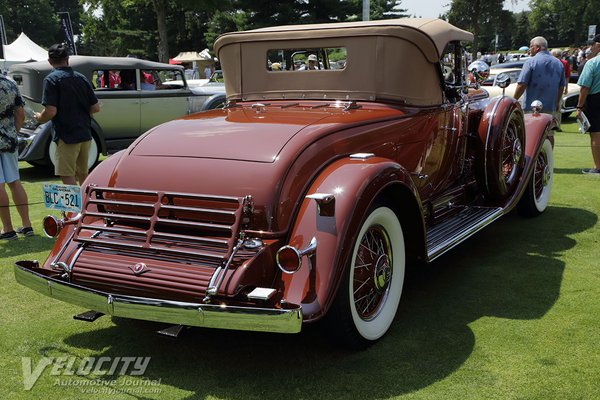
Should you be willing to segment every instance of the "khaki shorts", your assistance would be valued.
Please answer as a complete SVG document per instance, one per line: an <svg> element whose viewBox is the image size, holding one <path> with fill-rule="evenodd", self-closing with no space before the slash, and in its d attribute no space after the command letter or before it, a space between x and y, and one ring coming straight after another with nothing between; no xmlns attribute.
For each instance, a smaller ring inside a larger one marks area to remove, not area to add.
<svg viewBox="0 0 600 400"><path fill-rule="evenodd" d="M56 176L76 176L76 174L87 173L88 171L88 158L91 140L84 142L72 144L68 144L59 139L57 143L55 173Z"/></svg>

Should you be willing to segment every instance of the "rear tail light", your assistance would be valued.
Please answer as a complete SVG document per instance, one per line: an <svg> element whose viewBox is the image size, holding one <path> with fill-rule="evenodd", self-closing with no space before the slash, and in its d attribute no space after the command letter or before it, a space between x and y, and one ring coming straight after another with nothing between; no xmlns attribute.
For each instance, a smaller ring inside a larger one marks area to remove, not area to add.
<svg viewBox="0 0 600 400"><path fill-rule="evenodd" d="M64 221L60 220L53 216L49 215L43 219L43 231L45 235L51 238L58 236L64 225Z"/></svg>
<svg viewBox="0 0 600 400"><path fill-rule="evenodd" d="M284 246L277 251L276 256L276 261L278 266L283 273L292 274L298 271L302 265L302 258L306 256L310 257L315 254L317 246L317 240L313 237L308 246L301 250L299 250L292 246Z"/></svg>
<svg viewBox="0 0 600 400"><path fill-rule="evenodd" d="M292 274L298 271L302 264L302 258L298 250L291 246L285 246L278 250L276 256L276 260L277 264L281 271L287 274Z"/></svg>
<svg viewBox="0 0 600 400"><path fill-rule="evenodd" d="M63 212L63 218L59 219L55 217L50 215L46 216L43 220L43 231L46 236L53 238L57 236L66 225L75 224L81 219L82 215L81 213L72 213L64 214Z"/></svg>

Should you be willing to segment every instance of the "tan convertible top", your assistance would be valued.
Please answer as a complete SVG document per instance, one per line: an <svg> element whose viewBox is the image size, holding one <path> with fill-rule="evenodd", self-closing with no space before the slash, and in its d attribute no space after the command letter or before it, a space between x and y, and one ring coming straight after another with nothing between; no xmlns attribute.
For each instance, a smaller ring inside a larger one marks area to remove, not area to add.
<svg viewBox="0 0 600 400"><path fill-rule="evenodd" d="M379 100L391 100L417 105L428 105L439 104L442 100L441 84L437 66L447 43L453 41L473 41L473 35L439 19L406 18L390 20L273 27L225 34L219 37L215 43L215 50L222 64L228 100L257 100L286 98ZM342 70L323 70L304 73L297 71L269 71L266 67L268 50L299 48L335 48L344 47L347 52L346 68Z"/></svg>

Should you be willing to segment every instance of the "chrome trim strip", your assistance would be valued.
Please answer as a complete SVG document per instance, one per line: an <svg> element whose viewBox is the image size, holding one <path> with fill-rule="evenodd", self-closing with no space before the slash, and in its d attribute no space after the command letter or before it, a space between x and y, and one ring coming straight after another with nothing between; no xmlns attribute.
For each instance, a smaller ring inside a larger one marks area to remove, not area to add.
<svg viewBox="0 0 600 400"><path fill-rule="evenodd" d="M58 280L38 273L26 265L29 261L20 261L14 265L15 277L18 283L55 299L109 315L137 319L193 326L223 329L286 333L300 333L303 317L301 306L288 304L286 309L265 308L194 303L111 294Z"/></svg>

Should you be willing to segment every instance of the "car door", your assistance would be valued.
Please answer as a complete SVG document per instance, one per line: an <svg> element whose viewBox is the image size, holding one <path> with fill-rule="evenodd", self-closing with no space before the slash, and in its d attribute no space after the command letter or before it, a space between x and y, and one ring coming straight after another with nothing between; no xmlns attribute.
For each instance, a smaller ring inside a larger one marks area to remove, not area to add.
<svg viewBox="0 0 600 400"><path fill-rule="evenodd" d="M93 75L93 86L100 105L100 112L96 113L93 117L101 128L103 137L106 142L108 151L112 152L126 147L140 135L140 93L137 89L137 84L135 80L135 70L106 70L96 70ZM111 76L110 80L101 78Z"/></svg>
<svg viewBox="0 0 600 400"><path fill-rule="evenodd" d="M186 84L181 71L175 70L140 70L140 75L141 89L140 93L141 99L141 131L144 132L160 124L188 114L189 110L189 104L188 99L192 94Z"/></svg>
<svg viewBox="0 0 600 400"><path fill-rule="evenodd" d="M444 81L442 84L445 89L444 102L427 116L423 131L424 145L422 156L417 169L415 183L418 188L422 199L432 198L437 196L454 185L461 172L462 160L464 156L461 151L465 144L463 109L464 99L461 95L461 47L454 43L450 43L445 50L440 63L440 74Z"/></svg>

